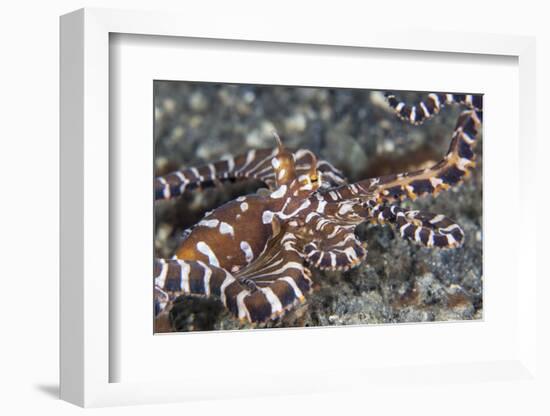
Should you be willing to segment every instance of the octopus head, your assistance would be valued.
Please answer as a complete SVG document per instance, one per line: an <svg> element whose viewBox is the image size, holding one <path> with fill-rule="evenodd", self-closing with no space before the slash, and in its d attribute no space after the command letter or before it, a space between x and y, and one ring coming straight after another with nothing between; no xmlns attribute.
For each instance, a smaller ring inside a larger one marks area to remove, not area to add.
<svg viewBox="0 0 550 416"><path fill-rule="evenodd" d="M272 158L271 163L274 169L276 185L278 189L284 185L290 190L293 196L307 196L317 190L322 184L321 173L317 168L317 158L310 150L302 150L300 157L300 172L296 172L296 158L294 154L284 147L278 135L274 131L274 135L278 143L278 147L276 155ZM307 169L304 173L304 165Z"/></svg>
<svg viewBox="0 0 550 416"><path fill-rule="evenodd" d="M271 163L275 173L276 186L286 185L292 182L296 178L295 163L295 159L294 154L284 147L280 138L275 131L273 132L278 144L277 152L271 161Z"/></svg>

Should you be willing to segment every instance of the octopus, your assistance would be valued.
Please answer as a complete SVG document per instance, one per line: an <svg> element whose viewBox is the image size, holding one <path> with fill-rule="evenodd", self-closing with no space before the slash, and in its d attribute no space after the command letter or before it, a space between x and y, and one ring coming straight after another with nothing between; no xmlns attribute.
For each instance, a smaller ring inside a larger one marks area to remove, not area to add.
<svg viewBox="0 0 550 416"><path fill-rule="evenodd" d="M474 152L482 117L482 95L432 93L416 104L410 105L387 92L386 100L399 118L416 126L438 114L445 105L456 104L465 108L458 117L447 153L439 162L419 170L369 178L350 183L340 170L307 149L289 150L277 134L273 133L277 146L267 149L255 149L198 167L187 167L154 179L155 201L173 199L198 188L218 186L226 182L253 180L262 182L264 186L252 194L241 196L205 214L201 220L186 231L172 258L154 258L154 301L155 333L174 330L169 313L175 300L183 296L215 297L237 320L258 324L282 318L286 313L304 304L314 288L311 269L347 271L367 260L368 244L357 237L356 228L363 223L390 225L400 237L429 248L440 249L455 249L463 244L465 236L461 226L442 214L405 209L399 205L401 201L442 192L460 184L476 165Z"/></svg>

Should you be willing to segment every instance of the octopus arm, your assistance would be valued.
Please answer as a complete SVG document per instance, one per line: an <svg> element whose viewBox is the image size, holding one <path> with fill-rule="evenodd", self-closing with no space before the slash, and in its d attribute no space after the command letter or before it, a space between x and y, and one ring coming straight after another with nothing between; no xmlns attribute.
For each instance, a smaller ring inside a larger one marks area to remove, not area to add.
<svg viewBox="0 0 550 416"><path fill-rule="evenodd" d="M224 159L197 167L191 167L172 172L166 175L157 177L154 184L155 190L155 199L169 199L180 196L185 192L198 188L208 188L224 182L231 182L254 179L262 181L268 185L272 180L271 177L273 173L273 169L271 165L271 159L276 153L278 149L253 149L245 153L237 156L228 156Z"/></svg>
<svg viewBox="0 0 550 416"><path fill-rule="evenodd" d="M401 120L415 125L419 125L430 119L440 111L445 105L454 104L459 104L476 111L481 114L482 109L483 95L461 94L435 93L431 93L422 98L420 101L412 105L398 99L398 97L391 92L386 92L385 96L390 106Z"/></svg>
<svg viewBox="0 0 550 416"><path fill-rule="evenodd" d="M400 207L394 205L392 206L377 206L373 211L373 221L380 223L387 223L393 226L398 232L401 237L414 241L426 247L455 248L461 246L464 241L464 233L460 226L450 219L440 214L436 214L415 210L405 210Z"/></svg>
<svg viewBox="0 0 550 416"><path fill-rule="evenodd" d="M347 186L340 192L354 194L349 190L350 186L361 191L354 196L371 195L380 202L386 202L397 201L409 198L413 200L417 197L429 194L436 195L441 191L460 184L469 175L471 170L475 165L474 147L477 142L477 138L480 127L480 120L475 110L467 110L461 113L452 135L449 149L444 158L434 165L426 169L364 180Z"/></svg>
<svg viewBox="0 0 550 416"><path fill-rule="evenodd" d="M275 171L272 165L272 159L277 153L277 148L272 149L254 149L238 156L228 156L222 160L196 167L185 168L156 178L154 184L155 200L170 199L177 197L188 191L200 188L212 187L222 183L249 180L257 180L262 182L271 190L275 190ZM327 161L319 160L316 168L323 173L324 183L328 186L334 186L346 183L344 175ZM295 152L296 162L296 174L300 175L308 172L311 166L309 151L301 149Z"/></svg>
<svg viewBox="0 0 550 416"><path fill-rule="evenodd" d="M248 266L233 275L222 268L196 260L166 259L156 259L154 263L155 305L156 328L165 327L168 314L174 300L179 296L186 295L212 296L220 299L224 305L233 315L241 320L253 323L263 322L280 317L294 306L305 301L305 297L312 289L311 273L304 265L303 256L296 246L297 239L292 233L281 234L269 243L265 251Z"/></svg>

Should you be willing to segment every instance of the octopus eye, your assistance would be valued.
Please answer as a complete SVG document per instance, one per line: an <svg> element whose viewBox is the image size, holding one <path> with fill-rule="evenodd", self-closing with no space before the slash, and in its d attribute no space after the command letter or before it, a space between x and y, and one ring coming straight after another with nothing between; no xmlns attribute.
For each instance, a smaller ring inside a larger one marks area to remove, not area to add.
<svg viewBox="0 0 550 416"><path fill-rule="evenodd" d="M311 182L316 183L318 180L318 176L315 174L311 176L310 177Z"/></svg>

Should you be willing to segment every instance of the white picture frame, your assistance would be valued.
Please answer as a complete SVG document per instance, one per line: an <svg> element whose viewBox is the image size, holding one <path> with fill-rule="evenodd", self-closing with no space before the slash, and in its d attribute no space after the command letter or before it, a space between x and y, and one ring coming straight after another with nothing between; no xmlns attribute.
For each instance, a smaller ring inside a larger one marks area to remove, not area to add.
<svg viewBox="0 0 550 416"><path fill-rule="evenodd" d="M454 359L431 364L421 360L414 365L376 366L371 363L365 367L320 365L317 372L309 369L298 378L267 371L271 381L261 384L246 381L246 371L234 384L212 377L213 366L201 376L197 373L167 381L112 381L114 362L121 359L112 348L113 336L110 311L115 309L109 277L112 265L109 259L110 229L113 225L110 213L110 173L117 169L110 157L110 65L110 38L113 33L181 38L224 39L228 41L278 43L283 50L288 45L329 45L336 50L343 48L425 51L441 53L499 55L517 58L519 71L519 137L523 138L518 152L519 182L517 190L520 213L526 213L535 203L534 183L527 180L535 168L535 141L536 112L532 110L535 100L535 43L533 38L502 35L462 33L395 32L373 27L358 33L342 31L330 35L320 27L313 26L306 32L291 26L282 31L276 22L249 27L245 34L236 32L234 22L221 19L214 25L203 25L201 19L186 19L179 14L90 9L83 9L62 17L61 22L61 359L61 398L81 406L98 406L179 401L198 399L242 397L278 394L314 393L358 389L375 390L397 378L405 385L427 385L461 380L476 383L506 381L534 386L541 382L537 375L536 348L536 318L535 217L519 214L520 226L514 231L517 235L517 264L510 270L519 286L514 299L514 332L510 339L516 343L493 360L486 357L466 362ZM321 344L324 337L335 336L333 330L299 335L298 331L287 331L283 336L290 342L298 336L304 342L313 337ZM346 332L351 339L363 340L360 327ZM415 326L401 326L400 330L415 336ZM212 339L220 334L198 335ZM522 270L522 280L517 279L518 270ZM260 337L273 336L268 330ZM163 344L171 342L165 336Z"/></svg>

